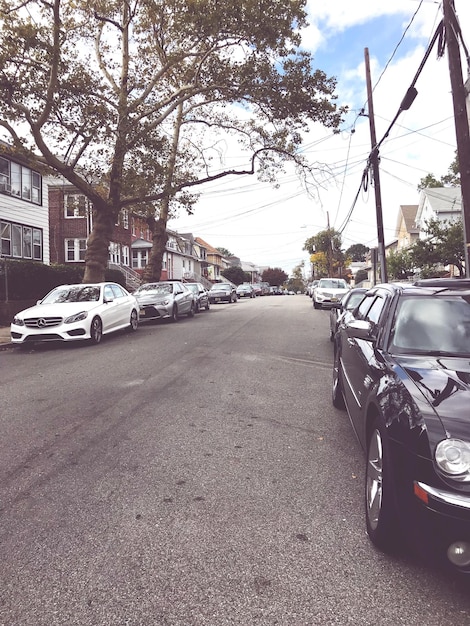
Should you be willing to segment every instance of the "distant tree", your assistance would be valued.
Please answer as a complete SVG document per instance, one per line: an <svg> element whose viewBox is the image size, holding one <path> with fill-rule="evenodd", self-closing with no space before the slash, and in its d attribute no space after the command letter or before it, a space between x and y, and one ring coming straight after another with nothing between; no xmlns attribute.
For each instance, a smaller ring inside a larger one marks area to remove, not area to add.
<svg viewBox="0 0 470 626"><path fill-rule="evenodd" d="M368 280L368 274L366 270L362 269L358 270L355 276L355 284L357 285L362 282Z"/></svg>
<svg viewBox="0 0 470 626"><path fill-rule="evenodd" d="M350 261L355 262L365 261L367 253L369 252L369 248L363 244L358 243L352 245L346 250L345 254Z"/></svg>
<svg viewBox="0 0 470 626"><path fill-rule="evenodd" d="M341 234L333 228L330 228L320 232L306 240L303 249L308 251L311 255L324 252L326 264L326 275L333 276L335 272L342 275L342 268L344 268L346 257L341 248Z"/></svg>
<svg viewBox="0 0 470 626"><path fill-rule="evenodd" d="M292 274L287 283L287 288L295 292L299 291L303 291L305 287L303 276L304 261L303 261L293 269Z"/></svg>
<svg viewBox="0 0 470 626"><path fill-rule="evenodd" d="M284 284L287 280L288 276L282 269L278 268L269 268L264 270L262 274L262 281L267 282L272 286L279 286Z"/></svg>
<svg viewBox="0 0 470 626"><path fill-rule="evenodd" d="M394 280L406 280L414 274L414 263L410 248L397 251L391 251L387 256L387 269L390 278Z"/></svg>
<svg viewBox="0 0 470 626"><path fill-rule="evenodd" d="M220 247L215 248L221 253L223 257L229 257L236 256L227 249L228 248Z"/></svg>
<svg viewBox="0 0 470 626"><path fill-rule="evenodd" d="M465 265L463 226L461 220L453 221L440 221L434 218L426 222L424 230L425 237L416 241L409 249L413 266L419 269L422 276L434 276L439 274L439 265L447 266L452 265L458 268L461 277L465 275Z"/></svg>
<svg viewBox="0 0 470 626"><path fill-rule="evenodd" d="M312 272L314 278L319 278L328 275L328 263L327 256L325 252L316 252L310 255L310 261L312 265Z"/></svg>
<svg viewBox="0 0 470 626"><path fill-rule="evenodd" d="M224 277L231 282L236 285L241 284L246 281L246 274L241 267L237 266L233 266L224 270L223 273Z"/></svg>

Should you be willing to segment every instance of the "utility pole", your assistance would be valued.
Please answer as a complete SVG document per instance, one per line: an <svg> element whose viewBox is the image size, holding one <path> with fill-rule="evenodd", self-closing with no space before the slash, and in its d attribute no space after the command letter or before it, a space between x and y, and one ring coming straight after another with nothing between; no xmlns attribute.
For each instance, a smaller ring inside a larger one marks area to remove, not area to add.
<svg viewBox="0 0 470 626"><path fill-rule="evenodd" d="M455 131L457 142L457 153L459 161L460 179L460 187L462 194L462 215L465 250L465 276L470 279L469 251L470 247L469 239L470 235L470 134L467 113L466 93L462 75L462 64L457 33L459 29L455 11L454 0L444 0L442 5L444 12L444 22L447 52L449 63L450 82L452 90L452 101L454 105Z"/></svg>
<svg viewBox="0 0 470 626"><path fill-rule="evenodd" d="M378 246L378 256L380 264L380 270L381 282L388 283L384 238L382 207L380 183L379 168L379 157L376 136L371 82L369 52L368 48L365 48L365 56L366 78L368 101L368 116L369 120L372 150L370 156L370 163L372 167L375 195L376 211Z"/></svg>
<svg viewBox="0 0 470 626"><path fill-rule="evenodd" d="M457 147L461 186L462 202L462 211L465 251L465 267L466 277L470 278L469 250L470 246L470 135L466 104L466 92L463 80L461 58L457 33L459 29L455 11L454 0L443 0L443 8L446 44L453 102Z"/></svg>

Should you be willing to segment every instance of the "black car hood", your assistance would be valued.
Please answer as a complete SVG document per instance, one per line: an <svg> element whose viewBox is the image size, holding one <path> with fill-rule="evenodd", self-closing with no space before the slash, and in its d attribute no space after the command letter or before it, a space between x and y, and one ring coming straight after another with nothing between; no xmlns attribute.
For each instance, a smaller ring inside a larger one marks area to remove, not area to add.
<svg viewBox="0 0 470 626"><path fill-rule="evenodd" d="M418 357L410 357L400 356L395 358L397 363L406 375L407 381L403 380L409 390L417 400L416 394L412 392L413 385L426 400L430 410L441 422L444 429L450 436L470 440L470 358Z"/></svg>

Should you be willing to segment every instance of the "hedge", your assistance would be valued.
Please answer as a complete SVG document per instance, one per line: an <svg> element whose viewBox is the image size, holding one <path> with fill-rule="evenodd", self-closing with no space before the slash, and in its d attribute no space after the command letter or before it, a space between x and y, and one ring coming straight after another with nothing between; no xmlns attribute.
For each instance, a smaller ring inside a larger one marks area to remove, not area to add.
<svg viewBox="0 0 470 626"><path fill-rule="evenodd" d="M74 265L46 265L36 262L1 259L0 264L0 301L6 301L6 287L8 291L8 300L36 300L41 298L57 285L81 283L84 275L84 266ZM125 287L125 276L118 270L107 269L105 273L105 280L116 282Z"/></svg>

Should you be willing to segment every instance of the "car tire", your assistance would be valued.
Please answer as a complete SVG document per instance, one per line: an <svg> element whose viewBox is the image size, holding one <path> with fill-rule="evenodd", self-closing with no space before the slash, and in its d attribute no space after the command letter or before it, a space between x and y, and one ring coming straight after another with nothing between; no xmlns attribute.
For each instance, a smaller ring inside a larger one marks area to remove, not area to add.
<svg viewBox="0 0 470 626"><path fill-rule="evenodd" d="M200 312L200 309L199 304L197 301L195 304L194 313L196 314Z"/></svg>
<svg viewBox="0 0 470 626"><path fill-rule="evenodd" d="M334 359L333 372L332 395L332 403L334 407L340 410L345 410L346 408L342 388L339 369L339 358L336 350L336 353Z"/></svg>
<svg viewBox="0 0 470 626"><path fill-rule="evenodd" d="M313 305L315 309L319 309L320 308L320 304L318 304L314 299L313 301Z"/></svg>
<svg viewBox="0 0 470 626"><path fill-rule="evenodd" d="M178 322L179 318L178 309L176 304L175 303L172 310L171 321L172 323Z"/></svg>
<svg viewBox="0 0 470 626"><path fill-rule="evenodd" d="M134 308L131 313L129 327L129 331L133 332L137 331L139 321L137 312Z"/></svg>
<svg viewBox="0 0 470 626"><path fill-rule="evenodd" d="M210 308L210 303L208 300L207 303L205 307L206 310L208 311Z"/></svg>
<svg viewBox="0 0 470 626"><path fill-rule="evenodd" d="M192 303L191 304L190 309L187 315L189 317L194 317L195 313L195 306L194 302Z"/></svg>
<svg viewBox="0 0 470 626"><path fill-rule="evenodd" d="M373 421L367 441L367 460L365 476L365 511L367 532L372 543L380 550L388 553L396 551L399 527L394 482L388 440L383 421L376 417Z"/></svg>
<svg viewBox="0 0 470 626"><path fill-rule="evenodd" d="M102 339L103 329L102 322L99 316L95 316L91 322L90 331L90 340L92 344L96 344L100 343Z"/></svg>
<svg viewBox="0 0 470 626"><path fill-rule="evenodd" d="M330 328L330 341L333 342L334 340L334 334L332 330Z"/></svg>

